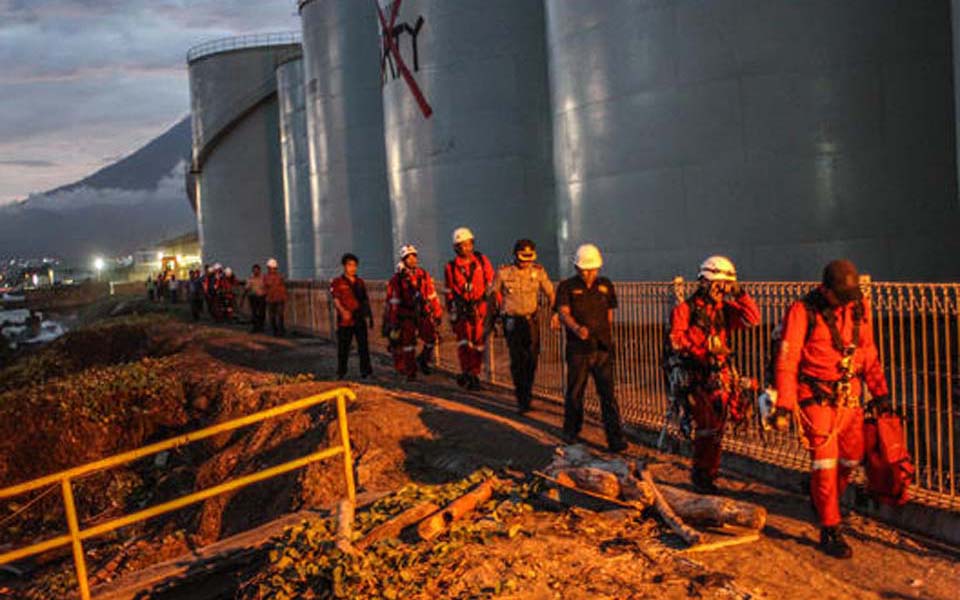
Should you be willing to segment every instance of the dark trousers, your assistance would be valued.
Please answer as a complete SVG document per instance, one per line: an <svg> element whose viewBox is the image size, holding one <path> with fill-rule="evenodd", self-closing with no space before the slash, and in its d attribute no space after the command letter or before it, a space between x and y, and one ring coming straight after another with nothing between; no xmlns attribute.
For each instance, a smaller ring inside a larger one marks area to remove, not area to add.
<svg viewBox="0 0 960 600"><path fill-rule="evenodd" d="M360 322L353 326L337 327L338 360L337 375L342 378L347 372L349 355L354 337L356 338L360 365L360 372L363 377L372 373L372 369L369 352L368 341L368 330L365 322Z"/></svg>
<svg viewBox="0 0 960 600"><path fill-rule="evenodd" d="M254 332L263 332L266 318L266 301L264 296L260 295L250 295L248 297L251 313L251 320L252 324L251 329Z"/></svg>
<svg viewBox="0 0 960 600"><path fill-rule="evenodd" d="M269 302L267 305L271 327L273 335L278 336L285 334L284 318L285 306L285 302Z"/></svg>
<svg viewBox="0 0 960 600"><path fill-rule="evenodd" d="M202 314L204 306L204 296L197 294L191 296L190 302L191 308L191 313L194 320L199 320Z"/></svg>
<svg viewBox="0 0 960 600"><path fill-rule="evenodd" d="M534 317L512 316L505 316L504 321L504 330L510 358L510 368L516 397L519 407L526 408L530 406L533 384L538 364L540 349L540 340L539 329Z"/></svg>
<svg viewBox="0 0 960 600"><path fill-rule="evenodd" d="M567 354L567 387L564 408L564 433L571 438L579 435L582 428L584 407L583 400L588 378L592 376L600 401L602 419L608 445L618 445L623 441L619 409L615 394L613 372L613 355L609 352L597 350L588 354Z"/></svg>

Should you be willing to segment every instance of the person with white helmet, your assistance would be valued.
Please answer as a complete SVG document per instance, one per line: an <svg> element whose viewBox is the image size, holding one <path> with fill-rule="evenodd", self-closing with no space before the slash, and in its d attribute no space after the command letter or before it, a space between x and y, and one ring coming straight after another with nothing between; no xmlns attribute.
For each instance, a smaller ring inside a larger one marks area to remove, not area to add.
<svg viewBox="0 0 960 600"><path fill-rule="evenodd" d="M221 304L222 316L227 321L233 321L236 307L235 302L235 289L237 285L237 280L231 267L228 266L224 268L222 277L218 283L218 296Z"/></svg>
<svg viewBox="0 0 960 600"><path fill-rule="evenodd" d="M671 315L669 339L670 347L683 369L687 383L683 392L688 400L694 429L692 483L700 493L715 493L719 491L715 483L720 467L722 438L728 418L738 420L743 417L745 408L740 401L745 379L741 379L731 360L732 331L758 325L761 317L756 301L738 284L735 266L729 258L716 255L703 260L698 273L699 285L694 294L674 307Z"/></svg>
<svg viewBox="0 0 960 600"><path fill-rule="evenodd" d="M461 373L457 379L458 384L473 390L480 389L479 375L482 368L483 354L485 350L485 325L488 311L487 296L495 275L493 267L488 258L474 249L474 235L467 227L459 227L453 232L452 239L455 257L448 262L445 268L445 293L447 310L457 342Z"/></svg>
<svg viewBox="0 0 960 600"><path fill-rule="evenodd" d="M557 288L556 308L566 333L566 358L568 374L564 407L564 439L568 444L578 441L583 422L583 399L588 379L592 377L600 399L601 413L609 451L619 452L628 448L623 436L618 403L615 394L614 369L614 350L612 330L613 314L618 304L613 282L598 275L603 263L601 252L594 244L582 244L573 259L578 274L561 282Z"/></svg>
<svg viewBox="0 0 960 600"><path fill-rule="evenodd" d="M433 280L429 273L418 266L418 252L415 246L409 244L400 249L401 268L390 278L387 287L385 312L382 333L389 340L388 344L394 358L394 364L397 371L411 381L416 380L418 367L425 375L430 373L430 362L437 339L437 328L442 316L442 310ZM423 343L423 348L418 357L416 352L418 336Z"/></svg>
<svg viewBox="0 0 960 600"><path fill-rule="evenodd" d="M273 336L285 336L285 328L284 315L287 298L287 291L284 279L278 269L279 265L277 259L271 257L266 263L268 271L263 282L268 313Z"/></svg>

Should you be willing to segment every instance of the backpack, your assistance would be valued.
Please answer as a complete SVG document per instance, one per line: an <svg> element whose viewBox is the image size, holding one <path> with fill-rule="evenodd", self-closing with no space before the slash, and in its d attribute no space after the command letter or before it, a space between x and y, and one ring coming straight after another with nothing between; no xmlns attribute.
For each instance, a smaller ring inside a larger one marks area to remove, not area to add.
<svg viewBox="0 0 960 600"><path fill-rule="evenodd" d="M890 414L867 419L864 423L864 437L865 447L864 466L867 478L867 488L880 503L895 506L901 506L909 500L909 487L914 479L915 469L908 451L900 417Z"/></svg>

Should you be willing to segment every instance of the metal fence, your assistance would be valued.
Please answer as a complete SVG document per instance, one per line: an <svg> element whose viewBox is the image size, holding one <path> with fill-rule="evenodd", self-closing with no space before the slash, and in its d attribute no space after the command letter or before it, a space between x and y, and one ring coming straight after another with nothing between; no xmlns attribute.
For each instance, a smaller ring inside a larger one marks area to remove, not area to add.
<svg viewBox="0 0 960 600"><path fill-rule="evenodd" d="M297 31L283 32L241 35L217 39L202 43L189 49L187 53L187 62L190 63L203 57L227 51L288 44L301 44L302 36L298 30Z"/></svg>
<svg viewBox="0 0 960 600"><path fill-rule="evenodd" d="M886 369L895 408L905 420L909 447L917 466L917 480L914 492L918 501L945 508L960 509L960 497L957 493L960 415L953 399L960 393L960 355L960 284L867 283L863 286L871 302L875 339ZM619 303L614 326L617 391L624 422L637 427L659 431L663 424L667 403L660 363L669 314L678 297L693 292L694 282L617 282L616 287ZM771 334L790 304L815 285L801 282L744 282L743 287L756 299L763 316L761 326L734 334L737 363L743 374L762 381L769 352ZM761 432L755 421L727 434L723 443L727 450L786 468L807 471L810 459L792 432ZM287 317L292 330L331 338L334 330L334 313L327 282L291 282ZM540 315L542 354L534 390L544 398L562 402L565 376L562 333L552 329L545 310ZM484 380L497 384L510 385L508 354L503 337L495 334L488 347ZM456 348L450 328L444 324L438 349L439 367L453 371L457 370ZM367 282L376 318L381 319L385 292L384 282ZM370 337L374 348L386 352L386 342L377 333ZM600 409L591 389L586 403L594 413Z"/></svg>

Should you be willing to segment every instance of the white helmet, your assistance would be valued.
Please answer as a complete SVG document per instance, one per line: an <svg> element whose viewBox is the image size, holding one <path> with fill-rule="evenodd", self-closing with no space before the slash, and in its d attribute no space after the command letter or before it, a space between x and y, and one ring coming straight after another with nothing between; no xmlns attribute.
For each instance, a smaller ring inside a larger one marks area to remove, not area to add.
<svg viewBox="0 0 960 600"><path fill-rule="evenodd" d="M466 241L475 239L471 230L465 227L460 227L455 229L452 236L453 245L457 245Z"/></svg>
<svg viewBox="0 0 960 600"><path fill-rule="evenodd" d="M230 276L233 274L232 268L228 267L226 267L224 271L225 275L229 277Z"/></svg>
<svg viewBox="0 0 960 600"><path fill-rule="evenodd" d="M278 268L278 263L277 259L273 258L271 258L266 261L266 266L269 268Z"/></svg>
<svg viewBox="0 0 960 600"><path fill-rule="evenodd" d="M735 282L737 279L736 269L733 263L729 258L718 255L707 257L700 266L698 277L710 281L722 281Z"/></svg>
<svg viewBox="0 0 960 600"><path fill-rule="evenodd" d="M400 252L400 257L401 261L410 255L418 255L418 251L416 247L412 244L408 244L401 247Z"/></svg>
<svg viewBox="0 0 960 600"><path fill-rule="evenodd" d="M603 262L600 250L594 244L584 244L578 247L574 260L574 263L577 268L584 270L598 269L602 267Z"/></svg>
<svg viewBox="0 0 960 600"><path fill-rule="evenodd" d="M212 266L212 268L214 271L218 271L223 269L223 267L221 263L217 262Z"/></svg>

